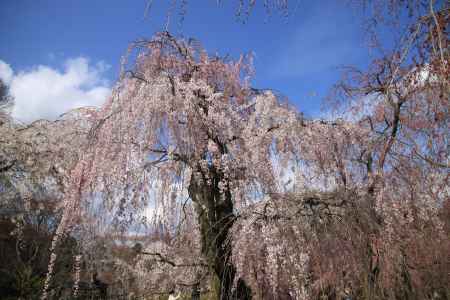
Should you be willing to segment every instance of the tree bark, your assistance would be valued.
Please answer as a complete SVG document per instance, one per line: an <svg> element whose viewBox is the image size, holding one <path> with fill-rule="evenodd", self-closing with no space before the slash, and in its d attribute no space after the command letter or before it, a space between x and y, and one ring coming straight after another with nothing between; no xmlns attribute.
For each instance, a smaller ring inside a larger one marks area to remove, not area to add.
<svg viewBox="0 0 450 300"><path fill-rule="evenodd" d="M221 284L220 296L220 300L235 299L251 299L251 290L240 277L233 292L232 290L236 275L236 270L231 261L232 247L231 242L228 238L228 234L235 220L235 215L233 211L233 205L231 193L228 189L221 191L219 188L219 183L223 178L223 174L210 165L208 175L201 172L193 173L188 190L190 196L194 204L200 226L201 237L202 241L202 252L205 257L217 276Z"/></svg>

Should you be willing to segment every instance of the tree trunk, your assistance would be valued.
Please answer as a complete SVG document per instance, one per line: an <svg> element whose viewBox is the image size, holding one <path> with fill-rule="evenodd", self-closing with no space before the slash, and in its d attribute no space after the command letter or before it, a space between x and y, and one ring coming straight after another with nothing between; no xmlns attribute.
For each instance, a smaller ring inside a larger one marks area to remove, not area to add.
<svg viewBox="0 0 450 300"><path fill-rule="evenodd" d="M221 284L220 296L220 300L235 299L251 299L251 290L242 279L238 279L233 293L232 290L233 284L236 274L236 270L231 261L231 256L232 248L231 241L227 238L230 230L235 220L232 198L230 191L226 189L221 192L219 188L219 183L223 178L223 174L210 165L207 176L201 172L193 173L188 190L190 196L194 204L200 226L202 247L202 253L207 259L208 263L213 269Z"/></svg>

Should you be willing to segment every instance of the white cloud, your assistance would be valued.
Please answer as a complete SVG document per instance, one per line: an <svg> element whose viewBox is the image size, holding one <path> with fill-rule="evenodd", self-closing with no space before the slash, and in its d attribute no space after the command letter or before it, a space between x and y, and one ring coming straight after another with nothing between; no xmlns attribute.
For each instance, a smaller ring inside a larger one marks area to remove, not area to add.
<svg viewBox="0 0 450 300"><path fill-rule="evenodd" d="M104 73L110 67L101 61L95 65L89 64L89 60L83 57L80 57L72 59L68 59L64 62L62 71L47 66L41 65L36 66L29 70L15 73L8 64L0 60L0 77L4 79L10 86L10 93L14 97L15 103L12 112L12 116L18 120L27 123L39 119L54 119L63 113L74 108L86 106L100 106L110 94L110 89L108 81L104 77Z"/></svg>

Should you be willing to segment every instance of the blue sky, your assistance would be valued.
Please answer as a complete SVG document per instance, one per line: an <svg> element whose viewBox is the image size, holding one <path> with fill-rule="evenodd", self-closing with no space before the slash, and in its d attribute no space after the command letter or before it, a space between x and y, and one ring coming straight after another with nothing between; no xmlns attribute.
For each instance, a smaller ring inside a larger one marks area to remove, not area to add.
<svg viewBox="0 0 450 300"><path fill-rule="evenodd" d="M70 105L99 105L99 97L106 97L105 89L111 86L118 76L120 57L124 54L129 43L140 38L150 38L154 32L164 29L168 8L166 0L155 0L147 18L144 18L145 0L128 1L118 0L86 0L68 1L46 0L22 0L18 1L0 1L0 60L8 72L13 92L20 94L23 108L22 114L30 114L29 109L44 110L55 102L62 103L61 97L73 99ZM269 17L261 4L257 5L245 24L237 20L235 16L238 1L222 1L218 7L216 0L190 0L182 27L176 23L180 19L176 14L171 17L170 30L174 34L197 38L209 52L237 57L239 53L254 52L256 75L252 84L258 88L271 88L277 90L308 115L315 115L319 113L321 99L339 77L339 66L346 65L364 66L368 60L368 51L365 44L361 10L347 6L341 1L291 1L290 17L286 18L275 12ZM42 94L39 99L27 100L34 97L33 93L23 91L24 78L38 86L59 82L75 91L72 95L60 88ZM35 78L43 74L50 75L44 80ZM61 104L55 111L69 107ZM67 81L77 78L76 83ZM78 96L85 99L76 100Z"/></svg>

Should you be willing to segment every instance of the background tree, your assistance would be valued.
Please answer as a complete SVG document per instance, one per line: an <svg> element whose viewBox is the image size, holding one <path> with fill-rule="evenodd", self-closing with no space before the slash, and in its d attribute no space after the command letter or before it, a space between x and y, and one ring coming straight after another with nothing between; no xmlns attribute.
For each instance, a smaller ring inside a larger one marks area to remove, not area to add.
<svg viewBox="0 0 450 300"><path fill-rule="evenodd" d="M13 97L10 95L9 88L4 81L0 78L0 123L2 123L5 121L2 119L7 119L9 115L9 110L13 104Z"/></svg>
<svg viewBox="0 0 450 300"><path fill-rule="evenodd" d="M89 127L88 109L84 108L67 113L55 122L40 120L28 125L17 124L9 117L3 118L0 127L0 220L1 224L0 245L0 288L2 297L12 299L39 299L42 290L50 256L49 248L62 213L61 200L64 196L67 180L67 173L77 159L76 149L83 144ZM77 242L73 237L67 236L62 239L59 250L60 259L55 267L55 280L50 287L51 293L55 298L61 298L65 293L71 295L72 283L73 258L76 254Z"/></svg>

